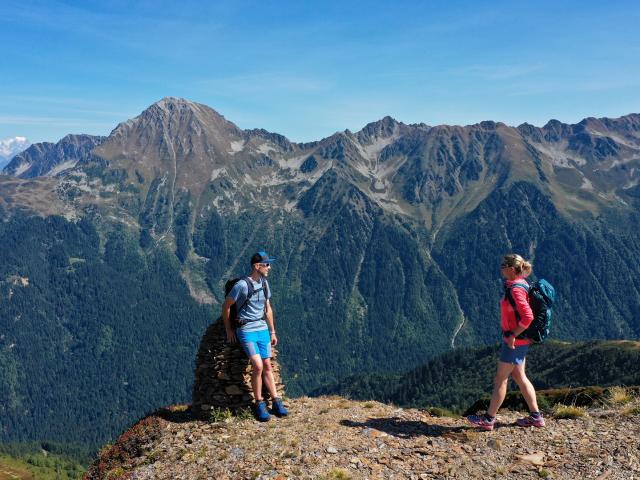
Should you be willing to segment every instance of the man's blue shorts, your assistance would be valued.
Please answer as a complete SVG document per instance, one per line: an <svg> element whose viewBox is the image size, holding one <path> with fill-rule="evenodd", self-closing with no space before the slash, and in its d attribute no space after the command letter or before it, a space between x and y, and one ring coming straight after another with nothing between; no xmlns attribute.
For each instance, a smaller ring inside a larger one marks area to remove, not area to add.
<svg viewBox="0 0 640 480"><path fill-rule="evenodd" d="M250 357L259 354L262 359L270 358L272 354L270 334L268 329L265 329L257 331L245 332L239 329L236 332L238 340L248 357Z"/></svg>
<svg viewBox="0 0 640 480"><path fill-rule="evenodd" d="M515 365L521 365L523 364L530 345L526 345L516 346L515 349L510 349L506 343L502 342L500 352L499 359L501 362L508 363Z"/></svg>

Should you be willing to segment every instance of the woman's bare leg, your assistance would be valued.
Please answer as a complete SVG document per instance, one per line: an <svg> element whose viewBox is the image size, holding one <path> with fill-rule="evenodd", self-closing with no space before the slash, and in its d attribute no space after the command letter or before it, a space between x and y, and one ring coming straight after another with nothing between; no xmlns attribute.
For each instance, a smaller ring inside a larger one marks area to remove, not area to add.
<svg viewBox="0 0 640 480"><path fill-rule="evenodd" d="M496 375L494 379L494 386L489 408L486 413L493 417L495 417L506 396L508 381L510 375L516 366L512 364L499 361Z"/></svg>
<svg viewBox="0 0 640 480"><path fill-rule="evenodd" d="M535 390L533 386L526 375L525 371L526 359L521 365L516 365L512 373L514 379L518 385L521 392L529 408L530 412L539 412Z"/></svg>

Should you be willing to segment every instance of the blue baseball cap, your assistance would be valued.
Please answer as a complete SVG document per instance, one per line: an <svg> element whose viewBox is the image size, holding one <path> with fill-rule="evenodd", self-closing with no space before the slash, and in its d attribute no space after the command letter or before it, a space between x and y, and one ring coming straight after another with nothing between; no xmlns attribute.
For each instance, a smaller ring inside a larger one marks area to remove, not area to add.
<svg viewBox="0 0 640 480"><path fill-rule="evenodd" d="M273 263L276 259L272 257L270 257L267 253L263 251L260 251L251 256L251 263L252 265L258 263Z"/></svg>

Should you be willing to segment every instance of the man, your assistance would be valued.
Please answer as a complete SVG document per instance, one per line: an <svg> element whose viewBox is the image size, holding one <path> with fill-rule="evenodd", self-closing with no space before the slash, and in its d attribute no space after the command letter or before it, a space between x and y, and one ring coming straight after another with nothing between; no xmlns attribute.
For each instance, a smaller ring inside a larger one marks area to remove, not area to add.
<svg viewBox="0 0 640 480"><path fill-rule="evenodd" d="M257 420L265 422L271 418L265 402L262 397L262 388L264 383L272 399L271 413L279 417L287 416L288 412L277 393L271 364L272 346L277 345L278 341L275 329L273 311L270 304L271 293L267 280L274 258L270 258L266 252L262 251L254 254L251 258L251 273L237 282L230 291L222 306L222 317L226 331L227 341L232 344L239 342L250 360L252 366L251 377L251 383L255 401L254 412ZM230 317L231 307L235 302L238 322ZM232 327L232 323L239 324L236 330Z"/></svg>

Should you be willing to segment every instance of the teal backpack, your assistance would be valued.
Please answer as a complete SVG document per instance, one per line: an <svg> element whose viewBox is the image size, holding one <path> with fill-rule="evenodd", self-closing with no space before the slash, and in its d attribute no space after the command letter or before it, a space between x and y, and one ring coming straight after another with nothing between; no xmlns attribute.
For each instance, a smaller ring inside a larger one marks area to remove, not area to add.
<svg viewBox="0 0 640 480"><path fill-rule="evenodd" d="M542 343L548 336L550 331L552 320L552 307L556 297L555 289L548 281L541 279L528 285L524 284L516 283L505 289L505 297L514 309L518 321L520 320L520 316L516 308L514 299L511 294L511 289L516 288L524 288L528 293L528 298L534 317L533 321L528 328L517 337L519 339L527 339L531 340L535 343Z"/></svg>

